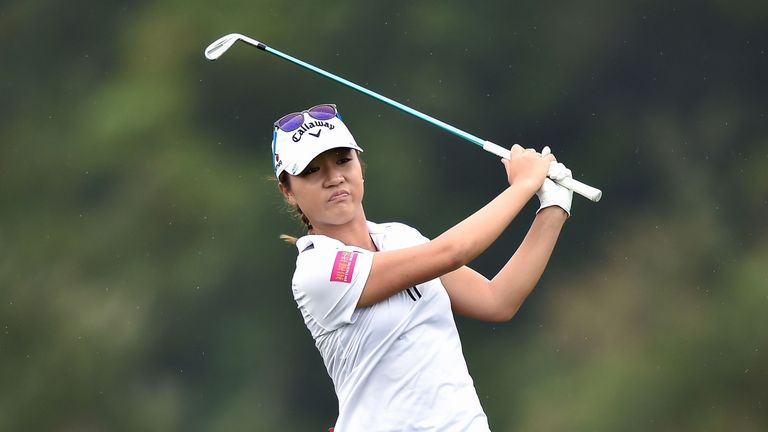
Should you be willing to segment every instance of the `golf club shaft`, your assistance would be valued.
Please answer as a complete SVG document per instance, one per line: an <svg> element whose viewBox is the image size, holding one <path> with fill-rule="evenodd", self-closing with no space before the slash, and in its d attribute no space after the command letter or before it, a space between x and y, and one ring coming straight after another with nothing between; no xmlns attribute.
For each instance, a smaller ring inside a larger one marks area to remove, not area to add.
<svg viewBox="0 0 768 432"><path fill-rule="evenodd" d="M405 105L329 72L312 65L248 37L241 36L240 40L283 59L312 71L322 76L347 86L382 102L414 116L444 130L460 137L480 147L489 152L506 159L510 159L510 150L469 133ZM602 195L600 190L571 178L555 182L595 202L599 201ZM216 43L215 41L209 48L213 47Z"/></svg>
<svg viewBox="0 0 768 432"><path fill-rule="evenodd" d="M308 69L318 74L354 89L371 97L403 111L456 135L481 147L483 146L484 140L444 122L407 106L403 104L352 82L336 75L314 66L268 46L264 45L265 51L298 65Z"/></svg>

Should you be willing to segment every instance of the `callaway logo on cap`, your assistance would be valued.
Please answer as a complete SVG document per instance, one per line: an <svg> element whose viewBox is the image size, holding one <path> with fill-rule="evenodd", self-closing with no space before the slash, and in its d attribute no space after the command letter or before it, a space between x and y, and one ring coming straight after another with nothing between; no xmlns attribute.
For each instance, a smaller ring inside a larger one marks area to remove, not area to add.
<svg viewBox="0 0 768 432"><path fill-rule="evenodd" d="M273 134L272 149L274 169L277 178L284 171L292 175L299 175L313 159L324 151L335 148L351 148L362 152L361 148L357 145L352 135L342 121L334 104L324 104L316 106L304 111L289 114L276 121Z"/></svg>

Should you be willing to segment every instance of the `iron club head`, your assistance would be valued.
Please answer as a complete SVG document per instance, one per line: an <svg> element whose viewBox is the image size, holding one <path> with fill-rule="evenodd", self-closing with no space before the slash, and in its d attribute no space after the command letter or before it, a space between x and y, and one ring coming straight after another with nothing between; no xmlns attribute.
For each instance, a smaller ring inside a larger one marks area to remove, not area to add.
<svg viewBox="0 0 768 432"><path fill-rule="evenodd" d="M209 45L204 51L205 57L209 60L216 60L222 55L235 43L239 40L260 48L264 45L253 39L238 33L232 33L221 37Z"/></svg>

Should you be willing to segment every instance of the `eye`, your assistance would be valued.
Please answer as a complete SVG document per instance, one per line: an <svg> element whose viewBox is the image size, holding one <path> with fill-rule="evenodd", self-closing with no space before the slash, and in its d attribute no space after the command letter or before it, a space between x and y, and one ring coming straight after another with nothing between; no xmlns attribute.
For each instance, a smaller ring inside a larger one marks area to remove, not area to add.
<svg viewBox="0 0 768 432"><path fill-rule="evenodd" d="M299 175L303 177L304 177L316 172L319 171L319 168L314 166L307 166Z"/></svg>
<svg viewBox="0 0 768 432"><path fill-rule="evenodd" d="M340 151L336 154L337 164L341 165L345 164L349 162L353 159L352 154L352 150L348 149L345 151Z"/></svg>

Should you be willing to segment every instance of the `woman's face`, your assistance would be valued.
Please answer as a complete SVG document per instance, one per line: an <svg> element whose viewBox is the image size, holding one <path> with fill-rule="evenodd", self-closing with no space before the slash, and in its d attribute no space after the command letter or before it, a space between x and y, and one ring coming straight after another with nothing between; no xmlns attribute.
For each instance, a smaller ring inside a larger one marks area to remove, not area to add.
<svg viewBox="0 0 768 432"><path fill-rule="evenodd" d="M362 169L360 161L355 150L346 148L337 148L326 151L315 157L299 175L289 177L288 185L281 184L280 188L286 199L291 205L297 205L309 220L316 231L321 232L327 227L343 225L352 221L357 217L364 216L362 209L362 202L364 191Z"/></svg>

